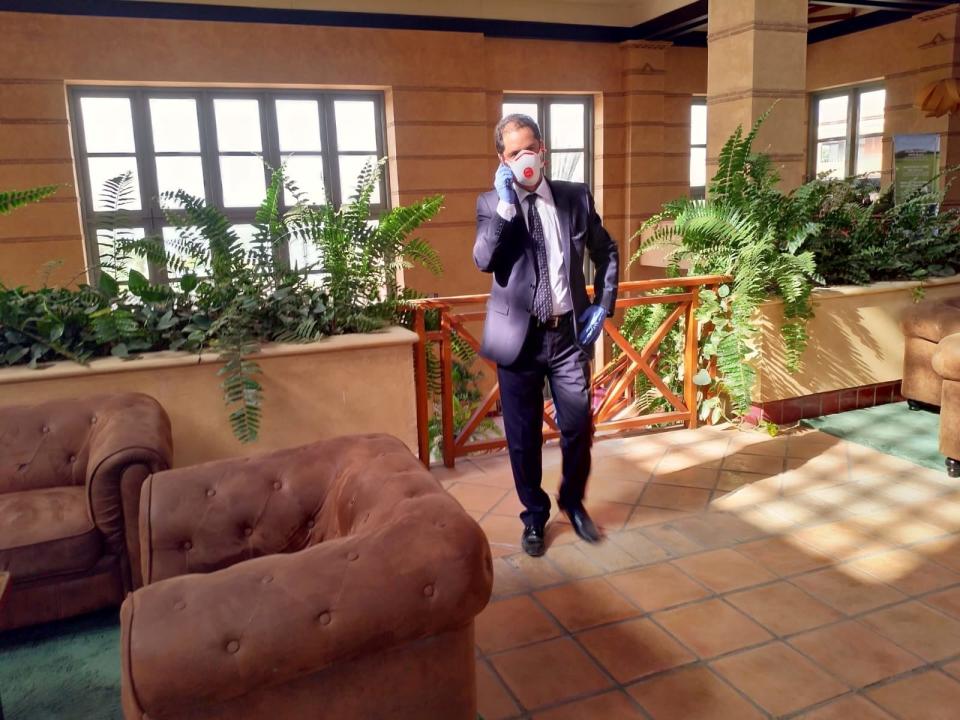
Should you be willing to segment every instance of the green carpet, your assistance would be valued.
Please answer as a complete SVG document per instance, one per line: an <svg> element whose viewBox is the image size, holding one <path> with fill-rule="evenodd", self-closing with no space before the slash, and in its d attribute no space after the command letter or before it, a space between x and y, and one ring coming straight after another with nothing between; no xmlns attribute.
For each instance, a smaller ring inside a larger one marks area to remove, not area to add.
<svg viewBox="0 0 960 720"><path fill-rule="evenodd" d="M59 622L11 631L0 635L0 695L6 720L121 720L120 703L119 619L117 609L110 610Z"/></svg>
<svg viewBox="0 0 960 720"><path fill-rule="evenodd" d="M906 402L887 404L805 420L805 424L824 432L936 470L945 471L945 458L939 452L939 414L925 410L911 411Z"/></svg>

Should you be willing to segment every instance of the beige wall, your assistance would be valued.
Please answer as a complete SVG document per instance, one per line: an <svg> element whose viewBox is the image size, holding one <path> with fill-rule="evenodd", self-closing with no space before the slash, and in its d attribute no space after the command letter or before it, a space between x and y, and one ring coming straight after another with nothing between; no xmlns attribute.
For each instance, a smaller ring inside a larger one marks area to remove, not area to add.
<svg viewBox="0 0 960 720"><path fill-rule="evenodd" d="M175 467L180 467L204 461L261 453L345 434L383 432L398 437L416 454L417 438L412 353L415 334L396 327L382 333L333 337L310 345L270 346L254 358L261 365L264 404L259 441L244 445L233 438L217 372L221 366L213 355L202 362L187 353L152 353L132 362L110 358L93 361L88 368L64 361L42 371L19 368L0 369L0 406L37 403L49 400L80 397L113 392L143 392L157 399L168 413L173 429Z"/></svg>

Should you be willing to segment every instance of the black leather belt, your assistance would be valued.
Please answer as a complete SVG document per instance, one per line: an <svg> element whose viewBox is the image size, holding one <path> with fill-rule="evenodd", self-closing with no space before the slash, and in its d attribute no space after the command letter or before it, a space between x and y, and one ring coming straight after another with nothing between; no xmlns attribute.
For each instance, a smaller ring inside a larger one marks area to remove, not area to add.
<svg viewBox="0 0 960 720"><path fill-rule="evenodd" d="M572 311L567 311L569 312L559 315L550 316L546 321L541 321L535 317L531 316L534 326L538 328L556 329L568 320L572 316Z"/></svg>

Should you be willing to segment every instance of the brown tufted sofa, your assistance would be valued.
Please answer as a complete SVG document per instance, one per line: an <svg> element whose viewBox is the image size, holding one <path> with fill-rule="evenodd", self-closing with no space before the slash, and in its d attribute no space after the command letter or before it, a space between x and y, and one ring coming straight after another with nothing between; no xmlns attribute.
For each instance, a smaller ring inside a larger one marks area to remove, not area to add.
<svg viewBox="0 0 960 720"><path fill-rule="evenodd" d="M920 303L910 308L904 313L901 322L905 337L905 348L902 393L914 407L918 404L940 407L941 403L942 381L940 376L933 368L933 356L941 340L950 335L960 332L960 296L945 300Z"/></svg>
<svg viewBox="0 0 960 720"><path fill-rule="evenodd" d="M141 484L149 474L169 468L172 455L170 421L156 400L142 394L120 394L49 402L37 405L0 407L0 570L10 571L12 580L7 601L0 616L0 630L63 618L114 604L119 605L126 592L141 584L138 527L138 513Z"/></svg>
<svg viewBox="0 0 960 720"><path fill-rule="evenodd" d="M302 719L476 720L476 703L473 619L488 602L492 583L491 552L481 529L396 438L384 435L349 436L251 458L220 461L156 474L145 482L141 505L140 525L145 586L129 596L122 606L122 704L126 720Z"/></svg>
<svg viewBox="0 0 960 720"><path fill-rule="evenodd" d="M947 458L946 462L948 473L951 477L960 477L960 331L943 339L932 359L933 368L942 380L942 400L940 420L940 452Z"/></svg>

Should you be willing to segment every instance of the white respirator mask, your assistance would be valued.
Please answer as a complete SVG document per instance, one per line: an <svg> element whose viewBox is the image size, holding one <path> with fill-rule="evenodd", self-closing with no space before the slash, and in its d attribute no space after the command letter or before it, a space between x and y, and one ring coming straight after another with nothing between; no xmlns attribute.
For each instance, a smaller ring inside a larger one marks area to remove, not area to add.
<svg viewBox="0 0 960 720"><path fill-rule="evenodd" d="M529 150L524 150L519 153L508 165L512 171L517 182L523 186L534 186L538 184L541 178L544 164L544 154L543 149L536 153Z"/></svg>

